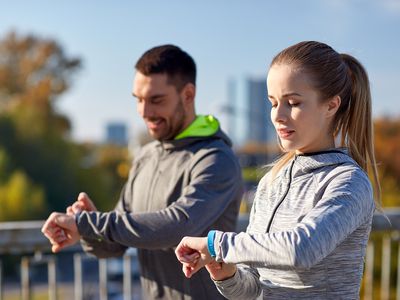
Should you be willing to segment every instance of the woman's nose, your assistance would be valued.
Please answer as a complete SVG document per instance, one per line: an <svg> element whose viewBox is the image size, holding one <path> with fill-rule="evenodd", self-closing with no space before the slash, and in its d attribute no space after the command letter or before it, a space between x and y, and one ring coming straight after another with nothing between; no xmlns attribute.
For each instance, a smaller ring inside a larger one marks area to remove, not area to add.
<svg viewBox="0 0 400 300"><path fill-rule="evenodd" d="M271 118L273 122L281 123L286 121L287 119L287 113L285 109L282 105L277 105L276 107L272 108L271 113Z"/></svg>

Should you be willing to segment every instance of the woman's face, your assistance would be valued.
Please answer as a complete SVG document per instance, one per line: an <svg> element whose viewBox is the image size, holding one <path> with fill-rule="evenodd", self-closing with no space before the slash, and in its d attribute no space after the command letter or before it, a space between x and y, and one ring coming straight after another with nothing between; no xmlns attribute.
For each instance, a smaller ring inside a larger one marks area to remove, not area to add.
<svg viewBox="0 0 400 300"><path fill-rule="evenodd" d="M271 118L276 130L282 146L287 151L294 151L297 153L307 153L319 151L334 147L334 139L330 130L330 126L333 116L337 109L333 113L332 108L336 104L329 101L322 102L318 93L311 85L309 77L299 69L290 65L282 64L272 66L268 74L267 82L268 92L268 97L272 105L271 114Z"/></svg>

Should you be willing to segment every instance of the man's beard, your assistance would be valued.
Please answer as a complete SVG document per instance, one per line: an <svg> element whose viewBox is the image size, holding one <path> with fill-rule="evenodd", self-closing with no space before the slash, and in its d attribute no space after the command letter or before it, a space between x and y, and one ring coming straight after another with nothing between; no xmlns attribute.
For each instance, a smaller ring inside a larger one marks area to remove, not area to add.
<svg viewBox="0 0 400 300"><path fill-rule="evenodd" d="M186 117L186 113L183 106L181 98L179 102L178 102L176 107L174 116L171 120L171 122L166 130L166 132L164 135L157 138L156 139L160 141L168 140L172 140L176 136L184 130L184 128Z"/></svg>

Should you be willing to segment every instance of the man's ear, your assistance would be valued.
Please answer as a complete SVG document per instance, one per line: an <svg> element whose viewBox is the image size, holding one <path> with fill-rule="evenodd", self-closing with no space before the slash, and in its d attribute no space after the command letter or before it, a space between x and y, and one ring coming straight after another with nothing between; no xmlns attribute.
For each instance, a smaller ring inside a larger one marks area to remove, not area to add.
<svg viewBox="0 0 400 300"><path fill-rule="evenodd" d="M182 88L181 93L180 93L184 103L187 105L188 104L194 104L196 89L195 85L191 83L188 83Z"/></svg>
<svg viewBox="0 0 400 300"><path fill-rule="evenodd" d="M339 108L341 104L341 97L338 95L336 95L328 100L327 104L327 108L326 115L328 117L332 117L335 115Z"/></svg>

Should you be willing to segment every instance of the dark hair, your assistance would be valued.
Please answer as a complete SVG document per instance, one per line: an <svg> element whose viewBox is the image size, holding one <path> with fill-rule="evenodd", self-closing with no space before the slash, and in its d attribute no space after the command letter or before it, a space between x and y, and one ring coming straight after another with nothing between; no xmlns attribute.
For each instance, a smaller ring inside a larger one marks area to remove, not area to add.
<svg viewBox="0 0 400 300"><path fill-rule="evenodd" d="M304 41L289 47L277 54L272 61L271 66L282 64L289 65L308 75L311 80L312 85L321 97L321 101L325 101L335 96L340 96L341 102L333 123L333 136L341 136L341 146L347 147L351 156L366 172L371 171L375 185L375 199L379 205L380 192L380 188L374 152L370 86L368 76L366 71L360 62L352 56L347 54L340 54L326 44L314 41ZM274 170L274 174L293 154L288 153L287 157L277 164L278 168Z"/></svg>
<svg viewBox="0 0 400 300"><path fill-rule="evenodd" d="M140 57L135 66L136 70L147 76L153 74L160 74L164 73L167 74L169 83L174 84L179 92L187 83L191 83L195 85L196 77L196 66L192 57L187 53L176 46L168 44L167 45L163 45L152 48L147 51Z"/></svg>

